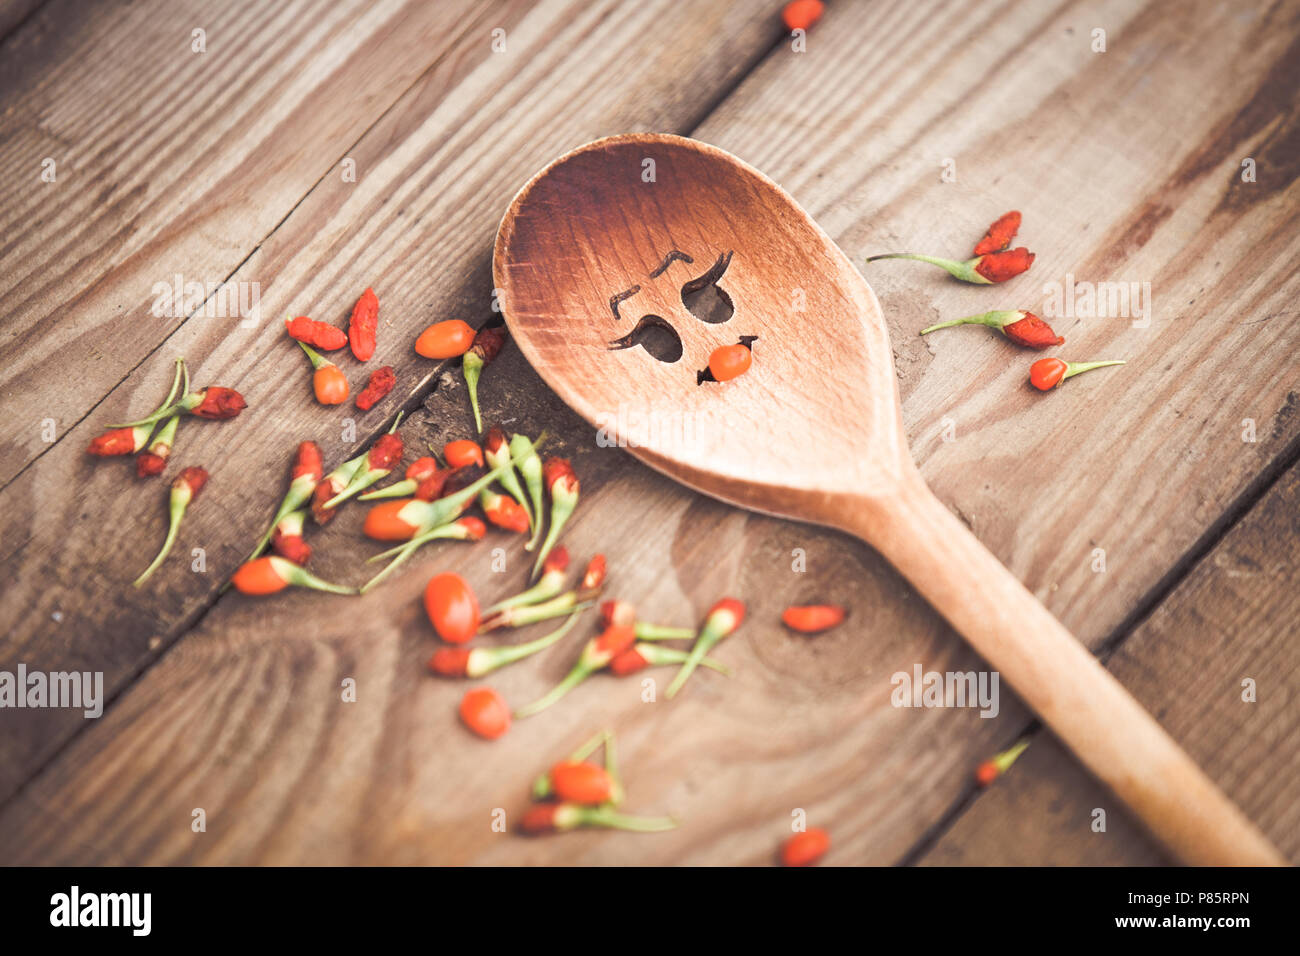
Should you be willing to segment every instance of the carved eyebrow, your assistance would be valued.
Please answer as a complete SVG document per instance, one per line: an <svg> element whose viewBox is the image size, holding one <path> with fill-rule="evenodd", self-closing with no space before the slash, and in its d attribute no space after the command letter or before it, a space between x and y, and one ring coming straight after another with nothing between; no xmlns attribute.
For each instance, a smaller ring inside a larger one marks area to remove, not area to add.
<svg viewBox="0 0 1300 956"><path fill-rule="evenodd" d="M665 272L672 262L680 260L690 264L694 262L693 258L687 254L676 249L672 249L665 257L661 265L649 274L649 278L653 279Z"/></svg>
<svg viewBox="0 0 1300 956"><path fill-rule="evenodd" d="M633 286L629 289L615 294L611 296L609 302L612 313L616 320L620 318L619 311L619 304L639 292L641 288L639 284Z"/></svg>
<svg viewBox="0 0 1300 956"><path fill-rule="evenodd" d="M689 295L702 289L709 284L716 283L727 270L733 255L733 251L728 251L720 255L718 259L708 271L702 275L687 282L682 289L683 296Z"/></svg>

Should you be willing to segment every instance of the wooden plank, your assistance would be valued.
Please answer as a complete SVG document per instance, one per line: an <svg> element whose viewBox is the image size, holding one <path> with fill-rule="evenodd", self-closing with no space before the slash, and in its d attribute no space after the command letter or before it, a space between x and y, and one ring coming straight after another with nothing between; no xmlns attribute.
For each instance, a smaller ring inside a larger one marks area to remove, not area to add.
<svg viewBox="0 0 1300 956"><path fill-rule="evenodd" d="M0 41L2 41L42 4L45 0L5 0L0 3Z"/></svg>
<svg viewBox="0 0 1300 956"><path fill-rule="evenodd" d="M200 3L93 4L57 0L46 5L8 41L0 65L0 218L0 292L6 303L0 326L7 359L0 368L0 417L17 425L0 444L0 487L51 447L46 425L61 439L153 352L186 316L153 315L156 283L172 283L176 274L210 288L225 281L319 179L334 171L366 128L448 50L484 40L493 24L511 26L528 4L519 2L490 9L462 0L446 3L235 3L213 6ZM193 52L194 29L204 29L205 52Z"/></svg>
<svg viewBox="0 0 1300 956"><path fill-rule="evenodd" d="M355 184L329 175L237 272L231 282L261 281L262 308L268 316L294 311L342 322L360 290L372 283L381 295L381 345L375 361L393 363L402 386L366 418L311 404L304 360L275 321L247 330L234 320L193 316L100 403L95 418L79 423L0 494L14 505L0 531L8 586L0 597L0 618L14 622L0 660L48 670L103 670L110 695L155 661L172 639L211 604L221 581L246 553L281 491L287 451L306 435L316 435L333 461L384 428L398 406L426 392L438 369L410 351L414 333L433 319L462 314L481 322L491 315L487 257L500 211L523 179L552 153L612 129L689 124L770 45L777 20L736 16L742 5L660 3L634 7L573 1L538 4L507 30L506 54L493 53L488 29L452 38L453 48L349 151L360 171ZM130 484L125 463L87 461L84 446L99 429L157 401L176 353L191 357L196 386L220 382L244 391L251 405L241 418L223 424L188 423L180 431L175 463L207 465L213 480L186 523L184 549L203 547L207 573L191 574L188 561L175 560L141 593L128 588L126 568L146 559L163 534L164 489ZM0 796L10 793L82 723L68 712L28 712L0 744ZM652 54L670 40L679 44L684 67L663 71ZM119 555L101 529L132 527ZM353 362L339 358L358 385L364 372ZM348 420L356 422L356 437L344 437Z"/></svg>
<svg viewBox="0 0 1300 956"><path fill-rule="evenodd" d="M1025 240L1040 256L1030 277L996 291L954 285L901 262L867 272L891 318L906 423L926 476L999 556L1088 644L1104 641L1298 433L1288 402L1295 325L1278 321L1295 291L1293 231L1284 227L1297 188L1285 146L1296 79L1285 72L1293 5L1236 16L1208 5L1188 16L1118 4L1008 7L999 17L963 18L955 8L834 4L804 55L779 47L698 132L782 180L852 256L920 243L957 255L1008 205L1026 212ZM796 806L837 835L831 863L898 861L965 790L970 767L1027 718L1007 694L996 722L962 711L892 709L889 678L896 670L971 670L979 664L880 559L834 535L745 515L696 499L639 469L577 444L586 497L569 540L575 553L608 548L619 593L673 623L730 589L754 602L749 625L722 655L739 669L731 683L705 679L671 707L641 704L633 689L605 680L489 747L450 727L459 689L424 678L419 664L433 647L416 600L426 573L454 559L486 594L506 591L475 558L433 554L376 599L325 603L295 594L268 605L227 598L0 815L0 829L24 835L14 858L155 862L768 862ZM1158 320L1144 330L1117 321L1058 322L1077 358L1116 348L1134 363L1112 378L1086 377L1047 397L1023 391L1025 358L975 329L925 343L912 334L933 319L984 310L999 292L1027 293L1069 269L1088 281L1136 278L1157 288ZM518 813L533 769L605 723L619 728L635 810L678 812L689 826L657 838L594 833L529 843L490 831L492 808ZM853 624L816 640L790 638L773 623L783 604L813 598L848 602ZM523 391L506 407L526 430L545 424L571 443L584 433L518 365L504 365ZM512 702L525 700L563 672L566 654L493 680ZM348 515L331 531L320 569L340 576L369 549L353 544ZM259 435L242 423L235 434L245 461L278 462L297 434ZM481 309L488 235L476 258L440 260L448 276L469 275L460 303ZM1243 148L1260 158L1259 194L1229 184ZM264 251L290 288L317 258ZM334 709L344 675L373 690L350 711ZM335 268L318 280L337 313L349 298ZM224 822L197 839L187 828L194 805ZM1087 35L1100 22L1109 30L1109 53L1092 54ZM789 552L805 549L811 574L796 577ZM940 163L954 156L959 182L940 183ZM232 507L223 534L255 524ZM1106 547L1109 571L1094 576L1092 548ZM1258 442L1240 442L1240 419L1256 420ZM464 175L483 174L481 156L465 155ZM955 419L956 441L940 441L943 417ZM221 353L214 369L252 369ZM1179 260L1212 247L1213 259ZM232 546L214 564L238 560Z"/></svg>
<svg viewBox="0 0 1300 956"><path fill-rule="evenodd" d="M967 287L919 264L883 262L866 270L890 320L907 430L924 475L938 493L1081 640L1095 648L1122 629L1135 609L1182 571L1183 556L1217 533L1220 522L1265 468L1295 449L1297 329L1286 321L1297 287L1293 215L1297 194L1293 111L1299 6L1292 4L1227 11L1206 5L1176 15L1170 5L1069 4L1054 9L1022 4L954 31L958 18L918 7L882 9L869 28L827 29L804 56L771 57L696 133L737 153L781 181L852 255L911 250L958 256L994 216L1012 206L1025 212L1023 240L1039 255L1030 275L990 290ZM1157 312L1149 328L1122 320L1052 321L1067 338L1066 358L1129 358L1121 378L1071 381L1087 388L1041 396L1023 384L1031 359L980 330L957 330L920 339L915 331L934 322L993 308L1042 308L1047 281L1064 282L1068 272L1080 280L1151 281ZM963 795L972 765L994 749L962 727L944 726L937 740L920 731L894 741L909 753L941 752L956 765L951 779L910 773L860 796L867 808L907 801L936 822ZM1250 55L1259 70L1232 88L1214 87L1199 73L1210 59ZM873 825L862 861L893 861L894 832ZM920 637L880 665L930 661L931 645ZM1238 178L1244 155L1270 173L1249 185ZM1111 42L1105 55L1089 50L1090 30L1104 24ZM902 49L851 42L864 36L907 37ZM940 179L947 157L956 160L957 183ZM1007 708L999 725L1017 727L1024 712ZM1106 549L1106 572L1092 571L1098 547Z"/></svg>
<svg viewBox="0 0 1300 956"><path fill-rule="evenodd" d="M1039 255L1031 273L1001 287L971 287L918 263L882 262L865 268L890 320L908 435L926 478L992 549L1089 645L1103 639L1300 430L1295 416L1299 327L1288 320L1300 279L1290 265L1300 247L1292 213L1299 190L1296 156L1284 146L1300 77L1294 70L1300 3L1236 13L1206 3L1203 14L1173 16L1169 4L1069 4L1055 11L1026 3L1004 18L981 18L963 31L921 6L878 11L870 26L826 30L823 51L773 57L699 129L699 137L738 153L781 181L852 255L909 249L961 256L996 215L1012 205L1025 211L1021 238ZM1069 382L1075 389L1043 396L1024 384L1034 354L1016 350L983 329L960 329L921 338L915 333L932 322L995 308L1027 307L1043 315L1044 287L1069 273L1079 281L1151 281L1157 309L1150 328L1134 328L1128 319L1056 320L1066 358L1126 357L1131 367ZM1229 88L1201 76L1204 55L1231 56L1224 47L1252 51L1254 71ZM789 117L791 103L839 103L853 103L814 123ZM887 33L907 36L913 58L852 39ZM1090 52L1087 23L1110 24L1108 53ZM1242 149L1268 173L1249 185L1236 178ZM1107 573L1092 572L1094 547L1107 549ZM958 182L940 181L945 157L955 158ZM873 78L872 95L862 98L852 81ZM1246 418L1254 423L1255 442L1242 441ZM1161 111L1162 124L1143 123L1150 110ZM1103 162L1121 146L1124 161Z"/></svg>
<svg viewBox="0 0 1300 956"><path fill-rule="evenodd" d="M110 420L132 416L139 405L107 407L90 420L75 418L102 399L101 386L155 404L163 395L157 375L176 353L155 351L167 337L181 337L190 359L240 331L237 318L129 321L103 298L132 294L151 302L150 283L177 273L222 281L412 82L438 93L470 71L470 63L456 62L466 47L486 45L491 22L513 26L528 5L520 3L458 21L455 5L440 5L438 14L390 5L283 10L290 22L266 22L267 11L229 10L208 27L212 58L206 70L140 91L138 71L105 59L99 35L118 52L155 49L182 26L187 37L196 14L176 4L155 16L137 4L126 17L87 20L87 35L31 28L12 39L41 70L15 71L4 86L22 108L6 115L18 145L54 124L74 161L61 163L60 202L6 253L2 282L15 281L23 268L45 269L54 248L71 271L4 317L9 347L0 402L17 402L16 419L28 424L1 453L6 476L22 472L4 491L25 504L14 522L0 530L4 566L16 568L0 600L5 620L28 619L8 632L4 661L106 671L109 694L148 663L171 637L208 602L203 585L183 597L125 595L114 559L108 588L79 568L102 562L106 547L98 524L86 524L91 498L115 496L130 471L116 462L98 470L84 455L84 444ZM159 124L119 140L93 167L110 190L139 192L138 202L94 213L81 170L99 157L94 123L126 102L158 100L191 104L191 113L165 112ZM6 735L6 754L24 754L0 773L0 795L7 794L58 740L44 718L28 715L19 734ZM159 542L158 488L139 487L130 513L150 515L147 537ZM232 41L246 30L274 28L280 38L265 45ZM96 215L129 238L106 248ZM213 127L175 142L197 114ZM22 470L33 444L52 457ZM40 431L46 417L56 420L55 442L45 443ZM80 524L86 536L66 538L59 526ZM150 156L147 170L128 160L137 149ZM67 370L74 342L89 348ZM82 227L61 238L60 224L79 221ZM40 323L45 310L60 310L61 321ZM67 119L31 122L57 108ZM131 552L143 556L150 548L143 535ZM212 212L182 217L183 208L207 208ZM352 105L347 109L324 109L336 98ZM261 322L269 340L278 322ZM15 147L7 159L20 162L23 151ZM89 85L86 70L103 78ZM61 15L48 7L40 17Z"/></svg>
<svg viewBox="0 0 1300 956"><path fill-rule="evenodd" d="M867 787L885 788L900 773L955 774L946 753L908 753L896 745L918 725L917 713L883 707L891 674L862 649L864 631L901 650L918 635L913 597L894 573L848 539L745 513L699 498L589 441L590 431L544 389L513 347L485 375L485 415L531 433L547 428L582 476L584 498L564 539L579 562L599 548L610 558L612 595L635 597L646 619L686 625L724 591L745 594L751 623L718 654L737 670L731 681L704 675L672 705L661 700L670 671L656 671L658 703L642 703L640 683L600 677L490 746L456 726L455 707L467 684L429 679L422 665L436 645L418 598L430 573L453 566L487 599L521 587L529 563L516 541L499 534L476 546L431 547L389 586L360 601L294 592L266 602L229 594L9 805L0 819L0 832L22 834L0 850L0 861L65 858L93 861L467 863L768 862L794 808L809 807L814 820L834 819L841 861L905 851L911 833L930 822L910 804L859 806ZM592 833L530 843L490 830L496 808L517 820L533 773L602 726L617 727L633 811L676 813L686 824L681 831L628 841L627 835ZM564 675L588 629L536 661L494 674L490 683L517 705L533 699ZM452 379L401 430L412 449L467 434L464 394ZM339 579L357 578L356 563L377 548L358 542L363 509L353 507L317 537L316 572ZM770 625L787 602L815 598L851 603L855 625L811 640ZM988 737L996 724L966 712L958 718L975 737ZM955 645L926 663L975 666ZM932 710L919 718L934 736L953 716ZM198 837L188 827L194 807L206 810L209 831ZM358 703L342 703L339 683L349 676L357 681ZM943 643L943 624L926 609L931 644ZM807 574L793 570L793 549L806 548ZM871 821L899 834L881 847ZM506 547L505 573L492 570L496 547Z"/></svg>
<svg viewBox="0 0 1300 956"><path fill-rule="evenodd" d="M1107 662L1118 678L1152 710L1292 860L1300 859L1300 804L1295 797L1300 771L1300 713L1294 705L1300 690L1294 643L1300 596L1295 587L1295 568L1300 565L1300 467L1293 467L1203 560ZM922 863L944 865L1147 865L1164 862L1163 853L1122 813L1108 793L1080 772L1051 735L1040 733L1001 783L982 794L922 858ZM1106 812L1106 831L1093 832L1094 809ZM1244 701L1246 679L1256 682L1256 701Z"/></svg>

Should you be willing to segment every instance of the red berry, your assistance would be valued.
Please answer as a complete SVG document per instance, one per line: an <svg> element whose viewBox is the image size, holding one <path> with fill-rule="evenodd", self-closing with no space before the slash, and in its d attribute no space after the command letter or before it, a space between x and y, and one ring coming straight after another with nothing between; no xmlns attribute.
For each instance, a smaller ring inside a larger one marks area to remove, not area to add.
<svg viewBox="0 0 1300 956"><path fill-rule="evenodd" d="M794 834L783 845L781 851L781 861L783 865L793 867L811 865L819 860L830 848L830 837L826 831L818 828L813 828L806 831Z"/></svg>
<svg viewBox="0 0 1300 956"><path fill-rule="evenodd" d="M553 789L558 799L562 801L586 805L598 805L611 799L614 792L613 781L605 769L594 764L577 761L565 761L555 765L550 772Z"/></svg>
<svg viewBox="0 0 1300 956"><path fill-rule="evenodd" d="M807 30L820 19L824 11L824 0L792 0L783 8L782 17L787 28L791 30L800 29Z"/></svg>
<svg viewBox="0 0 1300 956"><path fill-rule="evenodd" d="M716 349L710 356L709 369L715 380L722 382L734 379L748 370L751 364L752 356L750 348L742 344L734 344Z"/></svg>
<svg viewBox="0 0 1300 956"><path fill-rule="evenodd" d="M473 591L464 579L452 572L445 572L434 576L427 584L424 596L425 608L430 621L441 638L447 642L459 644L468 642L476 633L479 623L479 604Z"/></svg>
<svg viewBox="0 0 1300 956"><path fill-rule="evenodd" d="M487 739L497 739L506 733L511 723L511 712L503 698L494 690L488 687L480 687L469 690L464 696L459 709L462 720L476 734Z"/></svg>
<svg viewBox="0 0 1300 956"><path fill-rule="evenodd" d="M817 633L834 627L841 623L845 616L845 609L836 605L826 605L824 606L807 606L787 608L782 615L783 622L792 629L804 633Z"/></svg>
<svg viewBox="0 0 1300 956"><path fill-rule="evenodd" d="M1060 384L1067 369L1067 363L1057 358L1045 358L1037 361L1031 366L1030 381L1034 387L1044 391L1050 390Z"/></svg>

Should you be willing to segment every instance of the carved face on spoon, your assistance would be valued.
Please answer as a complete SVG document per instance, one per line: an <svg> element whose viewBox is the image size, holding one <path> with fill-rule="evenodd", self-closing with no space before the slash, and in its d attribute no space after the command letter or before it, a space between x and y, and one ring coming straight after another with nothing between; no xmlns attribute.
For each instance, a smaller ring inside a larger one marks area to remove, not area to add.
<svg viewBox="0 0 1300 956"><path fill-rule="evenodd" d="M687 319L719 326L729 322L736 312L734 300L725 287L724 278L734 255L732 250L721 252L705 269L690 253L674 248L640 281L610 296L609 307L615 322L625 327L627 319L640 314L631 330L609 342L609 348L615 350L639 347L656 360L670 364L679 362L683 354L682 338L672 323L662 315L641 309L649 299L660 301L678 296ZM738 339L724 336L717 344L722 345L737 341L749 345L758 337L745 334ZM713 379L706 367L695 371L697 385ZM667 287L650 295L642 295L644 289L661 282Z"/></svg>
<svg viewBox="0 0 1300 956"><path fill-rule="evenodd" d="M607 139L584 146L556 160L521 189L501 223L494 256L494 279L512 336L535 369L576 411L652 465L679 464L696 472L726 469L731 475L721 485L707 481L709 492L726 497L734 480L801 485L811 494L822 484L842 486L861 482L862 462L839 452L864 433L893 446L898 431L896 405L873 400L873 388L895 393L891 356L875 299L850 262L776 184L713 147L676 137L647 134ZM700 379L714 352L757 339L749 370L721 385ZM698 487L707 486L702 474L689 479Z"/></svg>

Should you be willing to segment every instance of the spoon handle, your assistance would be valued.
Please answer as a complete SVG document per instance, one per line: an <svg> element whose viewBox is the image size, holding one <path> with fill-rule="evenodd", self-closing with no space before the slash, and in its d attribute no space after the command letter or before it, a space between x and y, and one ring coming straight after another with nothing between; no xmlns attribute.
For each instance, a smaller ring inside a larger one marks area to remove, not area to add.
<svg viewBox="0 0 1300 956"><path fill-rule="evenodd" d="M887 499L859 504L845 528L875 547L914 585L1099 780L1106 784L1180 861L1194 865L1286 865L1280 853L1107 670L1037 600L930 491L915 472Z"/></svg>

